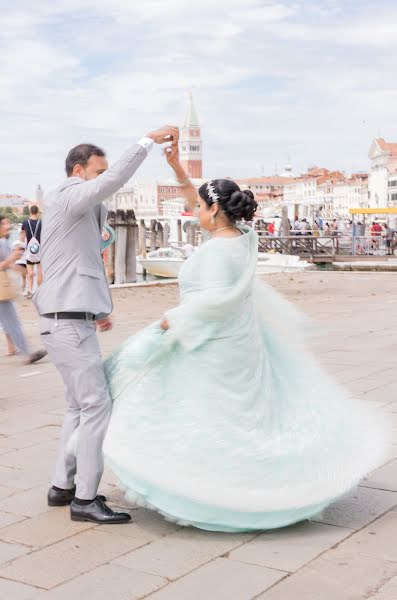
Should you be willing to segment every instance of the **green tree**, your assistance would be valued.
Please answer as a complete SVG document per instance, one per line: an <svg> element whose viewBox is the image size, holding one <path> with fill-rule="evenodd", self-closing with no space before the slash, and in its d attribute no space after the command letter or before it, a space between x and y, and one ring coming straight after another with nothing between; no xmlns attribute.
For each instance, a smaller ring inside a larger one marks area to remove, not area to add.
<svg viewBox="0 0 397 600"><path fill-rule="evenodd" d="M23 214L25 217L29 217L30 216L30 212L29 207L28 205L25 205L23 209Z"/></svg>
<svg viewBox="0 0 397 600"><path fill-rule="evenodd" d="M8 217L12 224L19 223L21 220L21 215L13 211L14 210L10 207L0 207L0 214L3 216Z"/></svg>

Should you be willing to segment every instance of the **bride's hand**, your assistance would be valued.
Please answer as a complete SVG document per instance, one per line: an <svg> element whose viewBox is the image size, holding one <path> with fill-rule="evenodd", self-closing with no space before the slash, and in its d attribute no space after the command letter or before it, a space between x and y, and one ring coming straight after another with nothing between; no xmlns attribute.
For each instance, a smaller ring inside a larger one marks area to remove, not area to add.
<svg viewBox="0 0 397 600"><path fill-rule="evenodd" d="M169 328L169 324L167 320L165 319L163 319L161 323L161 325L160 325L162 330L167 331Z"/></svg>
<svg viewBox="0 0 397 600"><path fill-rule="evenodd" d="M166 158L169 165L174 169L181 165L180 164L179 153L179 149L178 142L173 142L172 145L164 149L164 154Z"/></svg>

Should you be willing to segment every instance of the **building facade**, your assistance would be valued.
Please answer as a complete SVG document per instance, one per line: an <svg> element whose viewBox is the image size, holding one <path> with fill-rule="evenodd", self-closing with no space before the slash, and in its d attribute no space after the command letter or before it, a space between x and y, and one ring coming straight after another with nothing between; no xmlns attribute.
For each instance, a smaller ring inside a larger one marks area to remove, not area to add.
<svg viewBox="0 0 397 600"><path fill-rule="evenodd" d="M368 192L368 175L364 173L358 173L348 176L339 171L330 171L324 168L313 168L301 176L296 178L284 187L283 203L287 205L289 218L292 219L296 217L312 220L318 217L325 219L337 218L342 219L348 219L350 215L349 208L367 207L369 203Z"/></svg>
<svg viewBox="0 0 397 600"><path fill-rule="evenodd" d="M377 138L372 143L369 152L369 157L371 161L371 169L369 177L369 204L371 208L385 208L389 206L394 206L397 201L397 189L393 191L397 174L397 143L391 143L387 142L382 138Z"/></svg>

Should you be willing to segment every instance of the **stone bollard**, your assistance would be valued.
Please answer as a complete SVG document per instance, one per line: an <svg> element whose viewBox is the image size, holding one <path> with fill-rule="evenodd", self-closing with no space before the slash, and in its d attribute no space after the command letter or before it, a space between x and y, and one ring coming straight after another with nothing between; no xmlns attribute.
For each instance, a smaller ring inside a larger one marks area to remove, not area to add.
<svg viewBox="0 0 397 600"><path fill-rule="evenodd" d="M137 255L137 248L139 236L138 226L135 218L135 214L133 210L127 210L126 213L127 233L126 256L126 283L135 283L137 280L137 267L136 263Z"/></svg>
<svg viewBox="0 0 397 600"><path fill-rule="evenodd" d="M180 219L178 219L177 222L177 241L178 243L182 243L182 223Z"/></svg>
<svg viewBox="0 0 397 600"><path fill-rule="evenodd" d="M139 254L144 258L146 258L147 253L146 238L146 234L147 230L144 219L140 219L139 232Z"/></svg>
<svg viewBox="0 0 397 600"><path fill-rule="evenodd" d="M282 214L281 233L281 237L289 237L290 235L290 229L288 217L288 207L286 206L282 206Z"/></svg>
<svg viewBox="0 0 397 600"><path fill-rule="evenodd" d="M162 224L159 222L157 222L156 226L157 240L157 244L158 248L163 248L164 246L164 233Z"/></svg>
<svg viewBox="0 0 397 600"><path fill-rule="evenodd" d="M187 243L192 245L193 246L197 245L196 242L196 238L197 226L191 222L187 222L185 226L186 234L186 239Z"/></svg>
<svg viewBox="0 0 397 600"><path fill-rule="evenodd" d="M164 240L163 238L164 247L168 247L169 245L170 226L168 223L165 223L163 230L163 234Z"/></svg>
<svg viewBox="0 0 397 600"><path fill-rule="evenodd" d="M156 228L156 220L152 219L154 220L151 220L150 233L150 251L154 251L157 249L156 244L156 239L157 235Z"/></svg>

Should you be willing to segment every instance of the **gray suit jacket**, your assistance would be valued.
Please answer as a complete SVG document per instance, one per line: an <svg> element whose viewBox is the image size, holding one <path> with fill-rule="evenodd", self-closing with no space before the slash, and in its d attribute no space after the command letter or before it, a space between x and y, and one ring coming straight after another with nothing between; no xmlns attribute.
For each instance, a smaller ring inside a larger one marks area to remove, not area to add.
<svg viewBox="0 0 397 600"><path fill-rule="evenodd" d="M34 296L34 302L40 314L63 312L90 312L102 318L112 313L112 302L101 254L101 234L106 215L106 208L102 203L126 183L130 179L147 155L146 149L136 143L123 155L120 160L97 178L87 181L77 177L70 177L61 185L46 196L44 200L41 242L41 260L44 278L42 284Z"/></svg>

